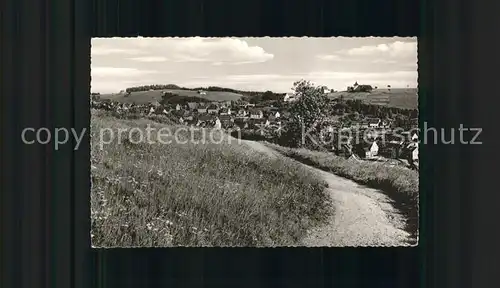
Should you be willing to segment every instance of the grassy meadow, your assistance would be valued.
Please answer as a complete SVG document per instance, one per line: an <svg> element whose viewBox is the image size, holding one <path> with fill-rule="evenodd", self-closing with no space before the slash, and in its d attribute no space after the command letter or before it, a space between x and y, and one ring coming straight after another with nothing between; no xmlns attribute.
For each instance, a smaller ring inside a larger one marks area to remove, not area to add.
<svg viewBox="0 0 500 288"><path fill-rule="evenodd" d="M237 143L234 138L230 144L227 140L220 144L208 143L132 144L138 135L123 133L120 145L117 140L101 147L99 142L100 132L103 128L120 129L145 128L149 124L153 128L169 127L172 132L174 127L144 119L128 120L115 118L103 111L92 110L91 131L91 176L92 180L91 199L92 228L91 233L93 247L114 247L225 246L273 246L298 245L308 229L326 220L328 213L328 198L324 191L326 184L297 163L285 157L274 160L255 152ZM199 131L194 134L194 139L203 141L206 137ZM179 138L188 140L190 132L180 134ZM153 131L151 139L156 139Z"/></svg>
<svg viewBox="0 0 500 288"><path fill-rule="evenodd" d="M362 92L349 93L344 91L339 92L335 92L328 94L329 98L334 99L343 96L346 100L350 99L354 100L358 99L368 104L384 105L390 107L406 109L418 109L418 91L414 88L394 88L390 90L386 89L376 89L370 93ZM167 92L186 97L197 97L206 99L210 101L228 101L237 100L245 97L240 94L229 92L206 91L206 95L201 95L194 91L178 89L166 89L164 90L158 90L133 92L128 96L119 93L113 94L102 94L100 99L108 99L119 102L126 103L146 104L157 101L161 101L163 92Z"/></svg>
<svg viewBox="0 0 500 288"><path fill-rule="evenodd" d="M119 102L124 103L128 103L145 104L157 101L160 102L162 99L163 92L167 92L179 95L179 96L192 97L204 98L210 101L229 101L241 99L244 96L236 93L228 92L206 91L206 95L201 95L194 91L178 89L166 89L164 90L143 91L135 92L131 92L129 96L125 96L125 94L102 94L100 99L108 99Z"/></svg>
<svg viewBox="0 0 500 288"><path fill-rule="evenodd" d="M351 93L343 91L344 92L334 92L329 94L328 97L332 99L338 98L341 96L343 96L345 100L360 100L368 104L382 105L385 106L403 109L418 109L418 93L417 89L413 88L394 88L390 90L388 89L376 89L369 93L367 92L357 92Z"/></svg>
<svg viewBox="0 0 500 288"><path fill-rule="evenodd" d="M419 172L398 166L391 166L378 162L348 160L342 157L339 157L331 153L284 147L275 144L264 142L264 144L286 156L308 165L324 170L345 178L350 179L356 182L382 191L395 201L395 206L401 210L408 219L408 230L415 232L418 230L419 180Z"/></svg>

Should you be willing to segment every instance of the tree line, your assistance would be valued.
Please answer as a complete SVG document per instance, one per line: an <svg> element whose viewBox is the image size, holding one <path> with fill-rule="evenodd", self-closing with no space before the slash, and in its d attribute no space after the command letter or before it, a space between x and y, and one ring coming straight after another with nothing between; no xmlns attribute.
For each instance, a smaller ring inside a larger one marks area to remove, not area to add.
<svg viewBox="0 0 500 288"><path fill-rule="evenodd" d="M215 86L190 88L183 87L173 84L155 84L153 85L145 85L133 87L130 87L124 90L126 93L137 92L142 92L152 90L175 90L198 91L221 92L227 92L231 93L240 94L247 97L249 101L251 101L254 103L265 101L283 99L285 93L275 93L271 91L260 92L258 91L246 91L227 88Z"/></svg>

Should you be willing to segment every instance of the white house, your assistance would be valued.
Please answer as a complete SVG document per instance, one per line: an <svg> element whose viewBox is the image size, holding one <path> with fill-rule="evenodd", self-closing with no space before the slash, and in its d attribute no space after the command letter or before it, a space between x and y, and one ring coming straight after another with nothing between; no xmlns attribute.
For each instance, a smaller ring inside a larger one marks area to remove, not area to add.
<svg viewBox="0 0 500 288"><path fill-rule="evenodd" d="M280 117L280 113L277 111L274 116L275 118L279 118Z"/></svg>
<svg viewBox="0 0 500 288"><path fill-rule="evenodd" d="M221 126L221 122L219 118L216 118L214 128L217 129L221 129L222 125Z"/></svg>
<svg viewBox="0 0 500 288"><path fill-rule="evenodd" d="M298 99L296 98L295 94L290 93L286 93L286 95L284 97L283 101L286 102L292 102Z"/></svg>
<svg viewBox="0 0 500 288"><path fill-rule="evenodd" d="M414 161L418 161L419 157L419 150L418 143L415 143L415 148L412 152L412 158Z"/></svg>
<svg viewBox="0 0 500 288"><path fill-rule="evenodd" d="M412 155L413 163L418 170L419 168L419 154L418 143L415 143L415 148L412 152Z"/></svg>
<svg viewBox="0 0 500 288"><path fill-rule="evenodd" d="M175 109L177 110L175 111L180 111L181 110L181 106L178 104L177 104Z"/></svg>
<svg viewBox="0 0 500 288"><path fill-rule="evenodd" d="M367 155L365 156L369 157L373 157L377 155L378 155L379 147L376 141L374 141L370 147L368 152L366 153Z"/></svg>
<svg viewBox="0 0 500 288"><path fill-rule="evenodd" d="M418 136L416 132L415 132L411 138L412 141L418 140Z"/></svg>
<svg viewBox="0 0 500 288"><path fill-rule="evenodd" d="M372 119L369 119L368 122L368 126L371 128L378 128L381 123L381 120L376 118Z"/></svg>

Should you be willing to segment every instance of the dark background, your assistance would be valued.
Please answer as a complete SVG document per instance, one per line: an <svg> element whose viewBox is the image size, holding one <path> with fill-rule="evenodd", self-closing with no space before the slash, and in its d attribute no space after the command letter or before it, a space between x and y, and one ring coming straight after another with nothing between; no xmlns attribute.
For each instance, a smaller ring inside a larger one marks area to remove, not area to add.
<svg viewBox="0 0 500 288"><path fill-rule="evenodd" d="M1 80L0 147L1 171L1 287L31 288L40 287L187 287L191 286L234 287L496 287L488 277L498 270L496 247L500 241L495 233L499 226L492 212L498 211L498 170L486 166L499 158L494 145L498 92L495 88L499 46L496 41L499 2L488 1L489 7L477 1L451 0L411 0L329 1L324 0L252 1L193 0L173 1L91 1L7 0L1 2ZM56 152L50 145L22 145L20 133L24 127L73 127L78 130L89 126L90 37L138 36L419 36L419 57L420 121L435 127L482 127L481 145L426 145L421 148L421 232L419 248L297 248L241 249L237 248L115 249L90 250L89 192L89 145L87 137L76 152L71 144ZM479 257L485 257L485 266L479 266Z"/></svg>

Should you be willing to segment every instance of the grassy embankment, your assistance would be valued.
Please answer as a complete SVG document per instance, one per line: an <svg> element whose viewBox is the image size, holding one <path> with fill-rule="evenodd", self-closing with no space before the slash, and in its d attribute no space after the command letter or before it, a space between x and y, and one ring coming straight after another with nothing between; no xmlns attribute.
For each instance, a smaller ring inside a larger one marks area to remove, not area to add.
<svg viewBox="0 0 500 288"><path fill-rule="evenodd" d="M113 118L103 111L92 111L91 136L92 187L91 191L92 241L94 247L125 246L255 246L297 245L309 228L325 220L328 215L327 200L324 190L326 184L295 162L285 158L273 160L252 151L235 142L228 143L227 139L221 144L208 143L134 144L130 142L128 133L122 133L121 145L117 141L99 148L99 129L111 127L117 133L118 128L130 129L135 127L144 128L149 124L156 129L168 126L173 133L173 127L143 119L129 120ZM198 131L193 139L200 140L207 138ZM190 132L181 133L179 138L188 140ZM157 139L153 131L151 139ZM133 134L131 140L138 136Z"/></svg>

